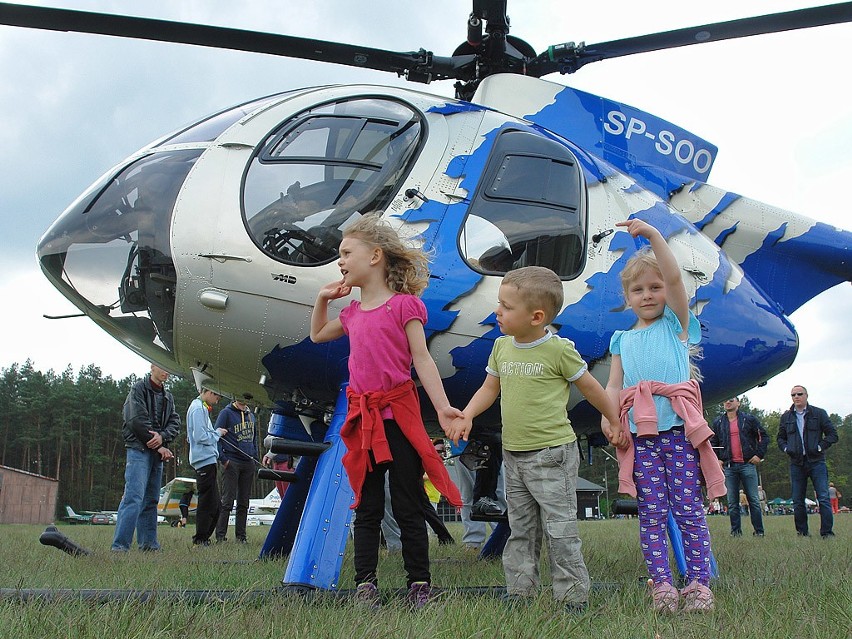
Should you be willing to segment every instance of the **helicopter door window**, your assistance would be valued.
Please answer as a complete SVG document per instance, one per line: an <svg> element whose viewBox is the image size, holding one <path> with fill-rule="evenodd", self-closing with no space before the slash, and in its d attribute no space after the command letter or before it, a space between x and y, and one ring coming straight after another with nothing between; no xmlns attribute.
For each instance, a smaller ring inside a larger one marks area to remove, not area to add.
<svg viewBox="0 0 852 639"><path fill-rule="evenodd" d="M243 186L243 205L246 224L252 238L265 253L282 262L296 264L322 264L336 259L344 225L355 215L386 208L410 170L423 139L422 114L407 105L386 99L360 98L321 106L293 117L270 134L246 170Z"/></svg>
<svg viewBox="0 0 852 639"><path fill-rule="evenodd" d="M503 132L496 141L471 207L460 240L461 251L471 266L486 273L502 274L513 269L534 265L550 268L563 278L577 277L583 266L586 224L585 219L585 188L576 159L568 148L553 139L543 137L534 132L510 130Z"/></svg>

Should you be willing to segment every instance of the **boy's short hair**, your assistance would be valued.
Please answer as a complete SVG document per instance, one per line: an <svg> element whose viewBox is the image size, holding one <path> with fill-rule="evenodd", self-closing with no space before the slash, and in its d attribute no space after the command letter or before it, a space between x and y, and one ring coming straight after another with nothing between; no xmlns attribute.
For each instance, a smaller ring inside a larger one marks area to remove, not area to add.
<svg viewBox="0 0 852 639"><path fill-rule="evenodd" d="M514 286L518 291L523 301L527 306L529 310L542 310L545 314L546 323L550 324L561 310L564 302L564 293L561 280L557 274L548 268L537 266L529 266L508 272L503 278L502 283Z"/></svg>

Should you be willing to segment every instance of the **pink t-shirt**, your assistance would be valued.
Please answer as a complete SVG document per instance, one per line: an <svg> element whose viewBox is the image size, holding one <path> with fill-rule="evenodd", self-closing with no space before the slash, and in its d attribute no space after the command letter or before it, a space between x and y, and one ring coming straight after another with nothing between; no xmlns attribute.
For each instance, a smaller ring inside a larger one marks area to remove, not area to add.
<svg viewBox="0 0 852 639"><path fill-rule="evenodd" d="M427 318L426 308L421 299L413 295L396 294L385 303L374 309L363 311L359 301L354 301L341 311L339 318L345 334L349 336L350 343L349 372L351 389L358 394L378 390L388 391L411 379L412 357L404 325L413 319L425 325Z"/></svg>
<svg viewBox="0 0 852 639"><path fill-rule="evenodd" d="M731 461L737 463L744 463L738 424L738 417L736 417L732 420L729 420L730 441L731 453Z"/></svg>

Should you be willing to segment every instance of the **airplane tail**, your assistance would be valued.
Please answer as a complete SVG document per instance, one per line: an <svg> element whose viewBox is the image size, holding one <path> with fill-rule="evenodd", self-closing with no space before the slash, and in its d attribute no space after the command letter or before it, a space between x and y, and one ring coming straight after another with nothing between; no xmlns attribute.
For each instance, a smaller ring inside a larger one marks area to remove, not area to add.
<svg viewBox="0 0 852 639"><path fill-rule="evenodd" d="M820 293L840 283L852 281L852 233L706 184L685 188L673 195L669 203L708 237L724 250L727 258L738 264L753 282L788 315Z"/></svg>

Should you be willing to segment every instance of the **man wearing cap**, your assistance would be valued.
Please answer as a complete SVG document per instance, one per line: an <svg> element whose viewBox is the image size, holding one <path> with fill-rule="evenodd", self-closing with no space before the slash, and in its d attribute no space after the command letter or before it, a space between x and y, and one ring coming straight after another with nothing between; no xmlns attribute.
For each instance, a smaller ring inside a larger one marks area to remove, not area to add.
<svg viewBox="0 0 852 639"><path fill-rule="evenodd" d="M717 417L712 424L714 435L710 441L723 468L727 491L728 511L731 529L730 536L741 536L741 502L739 495L743 491L753 528L753 536L764 537L764 530L758 488L759 481L757 466L766 456L769 438L764 428L755 416L740 411L740 400L735 396L725 400L723 404L725 412Z"/></svg>
<svg viewBox="0 0 852 639"><path fill-rule="evenodd" d="M825 451L838 440L837 430L825 410L809 404L807 390L802 385L795 385L791 391L792 405L780 418L777 442L779 449L789 456L792 497L794 505L794 525L799 536L808 536L808 519L805 501L807 481L810 477L818 500L821 520L820 535L824 538L834 537L833 528L833 518L828 491L829 486L827 466L825 460Z"/></svg>
<svg viewBox="0 0 852 639"><path fill-rule="evenodd" d="M247 543L246 531L248 510L258 454L257 442L258 436L255 416L243 399L235 399L219 413L215 427L223 429L227 432L219 441L219 461L222 471L222 489L221 508L215 533L217 542L225 542L232 505L236 499L235 536L238 543Z"/></svg>
<svg viewBox="0 0 852 639"><path fill-rule="evenodd" d="M189 461L196 473L197 481L198 504L196 514L196 532L193 538L193 545L209 546L209 541L217 526L220 508L217 480L218 441L228 432L223 428L214 429L210 417L210 413L221 397L218 392L207 388L202 388L199 397L192 401L187 412L187 437L189 444Z"/></svg>
<svg viewBox="0 0 852 639"><path fill-rule="evenodd" d="M164 386L169 376L168 372L152 364L150 373L131 387L123 407L123 435L126 452L125 487L117 515L117 522L111 550L117 552L126 552L130 549L135 531L138 548L143 551L158 551L160 547L157 537L157 507L162 481L163 462L175 458L168 446L176 437L181 425L172 394Z"/></svg>

